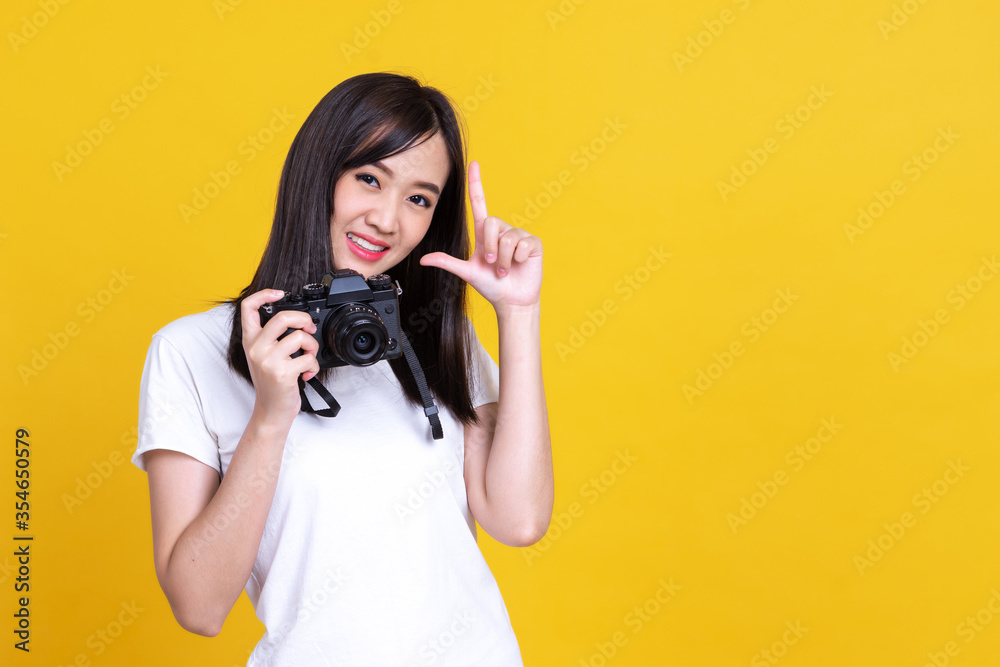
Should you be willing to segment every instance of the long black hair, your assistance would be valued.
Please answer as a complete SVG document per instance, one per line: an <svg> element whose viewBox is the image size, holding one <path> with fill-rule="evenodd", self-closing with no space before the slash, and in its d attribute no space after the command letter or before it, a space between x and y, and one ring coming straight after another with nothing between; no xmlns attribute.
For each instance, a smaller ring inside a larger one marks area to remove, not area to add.
<svg viewBox="0 0 1000 667"><path fill-rule="evenodd" d="M471 341L465 313L465 282L448 271L418 265L421 255L439 250L464 260L470 254L465 208L465 142L458 115L445 94L410 77L391 73L367 73L349 78L328 92L306 119L292 143L282 170L270 237L252 281L235 299L228 358L231 368L252 383L242 342L241 303L248 296L267 287L296 292L334 267L330 227L335 183L345 171L368 165L406 150L438 133L444 140L450 162L449 176L435 208L429 230L412 252L387 273L402 284L400 320L436 397L461 423L476 423L468 382ZM416 382L403 358L388 361L408 400L422 407ZM318 377L322 380L334 369L323 369Z"/></svg>

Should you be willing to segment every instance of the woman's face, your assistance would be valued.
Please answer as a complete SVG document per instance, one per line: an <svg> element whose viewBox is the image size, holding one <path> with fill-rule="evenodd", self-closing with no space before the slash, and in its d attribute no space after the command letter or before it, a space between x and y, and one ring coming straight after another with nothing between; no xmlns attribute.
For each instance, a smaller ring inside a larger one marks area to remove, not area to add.
<svg viewBox="0 0 1000 667"><path fill-rule="evenodd" d="M351 268L366 277L386 271L404 259L422 239L430 226L434 210L449 174L450 164L445 144L439 132L416 146L370 165L350 170L341 175L335 184L333 208L330 224L333 258L337 269Z"/></svg>

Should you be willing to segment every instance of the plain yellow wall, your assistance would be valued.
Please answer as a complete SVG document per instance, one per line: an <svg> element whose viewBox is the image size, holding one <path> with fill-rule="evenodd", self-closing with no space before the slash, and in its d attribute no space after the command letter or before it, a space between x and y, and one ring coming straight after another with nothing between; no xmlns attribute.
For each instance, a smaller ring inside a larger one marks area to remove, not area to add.
<svg viewBox="0 0 1000 667"><path fill-rule="evenodd" d="M134 448L139 374L151 334L167 322L235 293L248 282L267 236L280 166L299 124L328 89L354 73L388 69L412 74L450 94L466 111L472 158L481 162L490 211L541 236L545 244L543 348L556 474L555 517L547 538L530 549L507 548L480 532L480 544L504 595L527 665L989 665L1000 657L1000 514L995 488L1000 466L1000 283L997 179L1000 150L1000 8L995 2L724 0L671 3L562 0L481 4L399 0L353 3L212 0L163 4L11 0L0 9L3 175L0 262L3 274L3 433L9 445L0 461L0 656L9 665L241 665L263 630L244 596L214 640L189 635L175 623L153 572L146 476L127 462ZM15 535L31 535L30 655L14 649L17 603ZM30 432L30 520L27 532L15 527L16 429ZM473 316L486 347L496 353L496 324L487 304L478 301Z"/></svg>

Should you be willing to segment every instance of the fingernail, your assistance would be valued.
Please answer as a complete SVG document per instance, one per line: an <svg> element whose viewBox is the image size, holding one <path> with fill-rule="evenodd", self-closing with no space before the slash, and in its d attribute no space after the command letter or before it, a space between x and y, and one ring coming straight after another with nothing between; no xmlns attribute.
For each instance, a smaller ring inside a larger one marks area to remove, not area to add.
<svg viewBox="0 0 1000 667"><path fill-rule="evenodd" d="M496 259L496 255L492 253L488 253L487 252L486 257L487 262L492 262Z"/></svg>
<svg viewBox="0 0 1000 667"><path fill-rule="evenodd" d="M507 275L507 271L501 268L502 269L498 269L498 275L501 277L503 277Z"/></svg>
<svg viewBox="0 0 1000 667"><path fill-rule="evenodd" d="M274 289L276 290L272 290L274 296L283 296L284 294L285 293L281 290L280 290Z"/></svg>

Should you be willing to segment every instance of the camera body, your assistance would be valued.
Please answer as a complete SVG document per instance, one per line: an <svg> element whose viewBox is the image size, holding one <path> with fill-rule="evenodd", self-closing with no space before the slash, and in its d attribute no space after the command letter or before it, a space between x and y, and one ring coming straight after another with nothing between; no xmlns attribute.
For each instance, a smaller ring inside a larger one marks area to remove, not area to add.
<svg viewBox="0 0 1000 667"><path fill-rule="evenodd" d="M393 359L401 356L399 309L398 296L401 291L386 274L377 274L366 279L353 269L341 269L323 275L321 282L304 285L301 292L296 294L287 293L279 300L262 306L259 310L262 326L277 313L288 310L308 312L317 329L313 336L319 344L317 359L321 369L348 365L369 366L383 359ZM281 337L294 330L289 328ZM291 356L301 355L301 351Z"/></svg>

